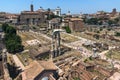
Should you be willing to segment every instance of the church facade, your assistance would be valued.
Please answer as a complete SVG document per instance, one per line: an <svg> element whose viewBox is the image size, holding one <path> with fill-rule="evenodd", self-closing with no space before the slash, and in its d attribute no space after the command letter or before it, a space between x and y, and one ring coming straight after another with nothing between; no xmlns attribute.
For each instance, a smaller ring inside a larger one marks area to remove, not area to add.
<svg viewBox="0 0 120 80"><path fill-rule="evenodd" d="M39 25L41 23L45 22L45 12L40 11L38 10L39 11L34 11L34 8L32 4L31 3L30 9L32 10L28 11L22 11L19 17L19 20L18 20L20 24L33 25Z"/></svg>

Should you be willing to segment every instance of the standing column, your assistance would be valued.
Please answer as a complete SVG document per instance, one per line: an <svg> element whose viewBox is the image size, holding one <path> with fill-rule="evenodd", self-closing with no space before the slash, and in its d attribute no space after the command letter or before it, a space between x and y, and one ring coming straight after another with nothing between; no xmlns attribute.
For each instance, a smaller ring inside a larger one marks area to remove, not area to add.
<svg viewBox="0 0 120 80"><path fill-rule="evenodd" d="M55 37L55 57L57 57L58 51L58 45L57 42L58 44L57 40L57 36L58 37L56 32Z"/></svg>
<svg viewBox="0 0 120 80"><path fill-rule="evenodd" d="M61 51L60 44L61 39L60 38L60 32L58 32L58 55L61 55Z"/></svg>
<svg viewBox="0 0 120 80"><path fill-rule="evenodd" d="M52 36L51 47L50 59L52 60L52 59L54 55L54 51L53 53L54 49L54 40L53 42L54 38L53 40L53 34Z"/></svg>

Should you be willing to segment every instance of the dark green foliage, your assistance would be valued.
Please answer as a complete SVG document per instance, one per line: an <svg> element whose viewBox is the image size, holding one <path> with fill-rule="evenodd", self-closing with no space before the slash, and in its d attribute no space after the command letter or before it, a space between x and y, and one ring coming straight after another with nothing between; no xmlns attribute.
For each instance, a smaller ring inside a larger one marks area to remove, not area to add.
<svg viewBox="0 0 120 80"><path fill-rule="evenodd" d="M102 29L104 28L100 28L100 31L104 30Z"/></svg>
<svg viewBox="0 0 120 80"><path fill-rule="evenodd" d="M47 20L51 20L53 17L53 15L48 14L47 16Z"/></svg>
<svg viewBox="0 0 120 80"><path fill-rule="evenodd" d="M16 29L10 26L6 28L6 32L4 33L11 34L16 34Z"/></svg>
<svg viewBox="0 0 120 80"><path fill-rule="evenodd" d="M84 62L85 63L89 60L85 59Z"/></svg>
<svg viewBox="0 0 120 80"><path fill-rule="evenodd" d="M99 21L98 24L101 25L104 23L101 21Z"/></svg>
<svg viewBox="0 0 120 80"><path fill-rule="evenodd" d="M47 14L47 20L50 20L54 18L60 18L62 21L62 17L52 14Z"/></svg>
<svg viewBox="0 0 120 80"><path fill-rule="evenodd" d="M74 80L80 80L80 78L74 78Z"/></svg>
<svg viewBox="0 0 120 80"><path fill-rule="evenodd" d="M96 35L93 35L93 37L99 40L100 36L98 34L94 34Z"/></svg>
<svg viewBox="0 0 120 80"><path fill-rule="evenodd" d="M117 23L120 21L119 18L115 18L114 20L116 24Z"/></svg>
<svg viewBox="0 0 120 80"><path fill-rule="evenodd" d="M106 29L109 31L111 31L111 28Z"/></svg>
<svg viewBox="0 0 120 80"><path fill-rule="evenodd" d="M36 27L33 27L33 29L36 29Z"/></svg>
<svg viewBox="0 0 120 80"><path fill-rule="evenodd" d="M3 24L2 25L2 30L7 34L16 34L16 29L12 27L5 23Z"/></svg>
<svg viewBox="0 0 120 80"><path fill-rule="evenodd" d="M108 20L108 24L110 25L117 24L119 20L117 18L113 20Z"/></svg>
<svg viewBox="0 0 120 80"><path fill-rule="evenodd" d="M2 27L2 28L5 33L5 41L4 41L7 49L8 51L8 52L12 53L16 53L22 51L23 49L23 45L22 47L21 42L22 42L20 36L19 37L16 33L16 29L12 27L7 24L3 24Z"/></svg>
<svg viewBox="0 0 120 80"><path fill-rule="evenodd" d="M110 26L114 24L118 24L119 20L120 21L119 17L117 18L116 18L112 20L111 20L107 18L89 18L91 19L83 18L83 20L84 22L91 25L102 25L103 23L103 21L107 21L107 22Z"/></svg>
<svg viewBox="0 0 120 80"><path fill-rule="evenodd" d="M6 31L7 26L8 28L8 24L4 23L3 25L2 23L2 29L5 33Z"/></svg>
<svg viewBox="0 0 120 80"><path fill-rule="evenodd" d="M93 60L92 55L91 57L90 55L89 60Z"/></svg>
<svg viewBox="0 0 120 80"><path fill-rule="evenodd" d="M87 19L83 21L88 24L95 25L99 24L98 20L99 22L99 19L95 18L89 18L91 19Z"/></svg>
<svg viewBox="0 0 120 80"><path fill-rule="evenodd" d="M108 23L109 25L118 24L119 20L120 21L119 17L117 18L116 18L112 20L108 20Z"/></svg>
<svg viewBox="0 0 120 80"><path fill-rule="evenodd" d="M114 21L110 20L108 22L109 26L110 25L114 24Z"/></svg>
<svg viewBox="0 0 120 80"><path fill-rule="evenodd" d="M120 32L116 32L115 36L120 36Z"/></svg>
<svg viewBox="0 0 120 80"><path fill-rule="evenodd" d="M10 40L8 39L16 41L20 43L21 43L21 39L18 35L14 34L13 35L5 34L5 40Z"/></svg>
<svg viewBox="0 0 120 80"><path fill-rule="evenodd" d="M71 33L71 30L68 25L67 27L66 25L65 29L67 33Z"/></svg>
<svg viewBox="0 0 120 80"><path fill-rule="evenodd" d="M98 33L100 33L100 31L95 32Z"/></svg>

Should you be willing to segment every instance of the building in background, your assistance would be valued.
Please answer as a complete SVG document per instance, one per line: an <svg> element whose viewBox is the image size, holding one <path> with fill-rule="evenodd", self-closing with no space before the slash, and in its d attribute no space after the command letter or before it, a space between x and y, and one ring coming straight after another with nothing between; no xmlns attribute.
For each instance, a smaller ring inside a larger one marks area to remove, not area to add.
<svg viewBox="0 0 120 80"><path fill-rule="evenodd" d="M59 29L60 27L60 18L53 18L53 19L49 21L49 25L48 29Z"/></svg>
<svg viewBox="0 0 120 80"><path fill-rule="evenodd" d="M7 14L4 12L0 12L0 23L4 23L6 18L5 15Z"/></svg>
<svg viewBox="0 0 120 80"><path fill-rule="evenodd" d="M27 65L25 72L24 70L26 78L27 79L22 79L25 80L56 80L56 77L58 77L54 75L57 75L57 68L55 64L51 61L42 61L36 62L38 61L34 61L32 62L31 63L28 67Z"/></svg>
<svg viewBox="0 0 120 80"><path fill-rule="evenodd" d="M61 9L62 8L58 7L55 9L51 11L54 13L54 15L61 16Z"/></svg>
<svg viewBox="0 0 120 80"><path fill-rule="evenodd" d="M73 31L83 31L84 25L82 19L76 18L71 18L69 22L69 26L72 32Z"/></svg>
<svg viewBox="0 0 120 80"><path fill-rule="evenodd" d="M18 21L18 14L13 14L4 12L0 12L0 23L6 23L4 22L16 24Z"/></svg>
<svg viewBox="0 0 120 80"><path fill-rule="evenodd" d="M84 23L82 19L78 18L64 18L62 25L64 27L69 26L69 28L70 28L72 32L77 31L83 31L84 29Z"/></svg>
<svg viewBox="0 0 120 80"><path fill-rule="evenodd" d="M27 24L32 25L39 25L39 24L44 22L45 20L45 12L40 11L38 10L39 11L34 11L34 7L31 3L30 10L31 11L22 11L19 17L19 22L20 24L24 24L29 25Z"/></svg>

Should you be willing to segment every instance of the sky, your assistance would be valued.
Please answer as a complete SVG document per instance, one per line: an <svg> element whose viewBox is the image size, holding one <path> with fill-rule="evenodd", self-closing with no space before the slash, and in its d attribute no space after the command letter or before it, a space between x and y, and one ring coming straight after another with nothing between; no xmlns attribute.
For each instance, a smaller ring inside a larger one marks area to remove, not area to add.
<svg viewBox="0 0 120 80"><path fill-rule="evenodd" d="M21 13L19 12L26 10L30 10L30 5L32 2L34 6L34 10L36 10L40 8L41 7L45 8L43 9L47 9L49 8L54 9L58 7L58 6L62 9L62 13L67 13L69 11L73 14L78 14L82 12L83 13L94 13L98 11L102 11L101 10L108 12L111 12L113 8L114 8L118 9L116 10L120 12L120 0L1 0L0 3L0 13L1 11L4 12L17 13Z"/></svg>

